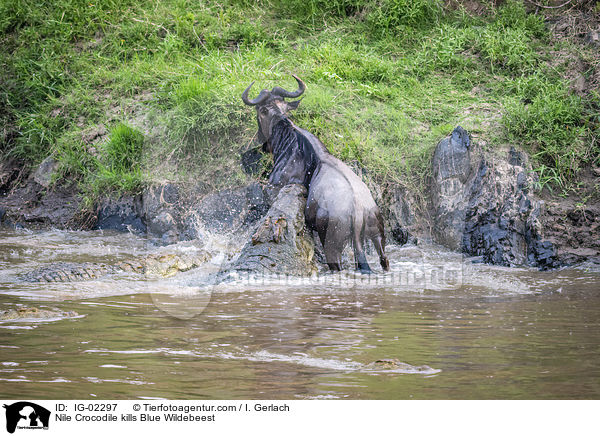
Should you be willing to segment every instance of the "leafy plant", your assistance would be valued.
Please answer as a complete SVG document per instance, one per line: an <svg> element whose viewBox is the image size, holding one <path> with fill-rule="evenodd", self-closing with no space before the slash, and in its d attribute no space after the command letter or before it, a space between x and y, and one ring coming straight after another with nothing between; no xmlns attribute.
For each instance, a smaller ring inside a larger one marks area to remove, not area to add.
<svg viewBox="0 0 600 436"><path fill-rule="evenodd" d="M442 10L441 3L437 0L382 0L373 3L369 6L367 20L372 30L379 33L384 32L400 30L403 26L414 27L430 27L438 23L442 15Z"/></svg>
<svg viewBox="0 0 600 436"><path fill-rule="evenodd" d="M509 104L503 121L510 139L523 142L533 154L534 159L539 165L538 169L544 178L563 187L575 178L584 158L583 136L586 130L582 124L582 104L580 98L569 94L567 86L559 82L538 87L537 91L532 91L530 83L526 83L522 91L525 96L525 100L512 100Z"/></svg>
<svg viewBox="0 0 600 436"><path fill-rule="evenodd" d="M92 193L96 196L112 191L119 191L132 192L138 190L142 183L141 161L144 143L144 137L140 132L120 122L110 131L110 139L100 149L100 153L95 162L95 167L86 174L85 184L91 188Z"/></svg>

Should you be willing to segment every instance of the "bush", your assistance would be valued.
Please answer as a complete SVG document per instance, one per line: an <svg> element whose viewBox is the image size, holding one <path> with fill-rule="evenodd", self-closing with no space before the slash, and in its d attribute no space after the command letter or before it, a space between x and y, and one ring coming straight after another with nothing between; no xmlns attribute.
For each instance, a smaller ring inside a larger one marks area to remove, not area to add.
<svg viewBox="0 0 600 436"><path fill-rule="evenodd" d="M435 36L424 41L421 50L420 49L418 63L428 70L441 69L452 71L459 71L463 69L467 66L472 66L472 62L468 57L464 56L464 52L471 48L476 38L475 32L471 29L467 29L457 28L448 24L442 24Z"/></svg>
<svg viewBox="0 0 600 436"><path fill-rule="evenodd" d="M322 24L324 19L328 17L339 18L351 17L361 11L369 1L367 0L273 0L272 3L282 17L307 22Z"/></svg>
<svg viewBox="0 0 600 436"><path fill-rule="evenodd" d="M367 21L373 31L379 33L399 30L402 26L417 27L429 27L438 22L442 14L442 8L441 3L437 0L381 0L373 3L369 6L368 11Z"/></svg>
<svg viewBox="0 0 600 436"><path fill-rule="evenodd" d="M509 0L498 10L493 22L485 28L480 36L479 49L483 56L489 63L492 70L499 68L503 69L512 74L520 74L532 72L538 64L539 59L535 39L545 38L548 34L541 16L527 13L522 1L514 0Z"/></svg>
<svg viewBox="0 0 600 436"><path fill-rule="evenodd" d="M570 94L566 85L562 83L545 82L541 79L524 78L520 80L517 87L525 98L521 100L512 100L508 105L503 121L510 139L517 140L527 147L533 154L534 162L538 167L541 177L542 184L551 181L565 188L573 180L585 158L585 151L583 145L583 136L586 130L582 124L583 106L580 98Z"/></svg>
<svg viewBox="0 0 600 436"><path fill-rule="evenodd" d="M493 71L498 68L503 69L513 74L519 74L531 72L538 62L538 56L532 46L532 43L526 32L521 29L508 29L486 28L482 34L479 46L481 52Z"/></svg>
<svg viewBox="0 0 600 436"><path fill-rule="evenodd" d="M110 139L101 147L99 156L96 162L96 168L88 174L88 180L84 181L85 185L90 186L95 195L102 194L113 190L135 192L141 185L142 180L141 171L141 163L144 141L142 133L120 122L110 131Z"/></svg>
<svg viewBox="0 0 600 436"><path fill-rule="evenodd" d="M101 163L109 169L116 172L126 172L135 169L139 169L141 157L143 149L144 139L143 135L138 131L122 123L120 123L112 129L110 135L110 140L105 144L101 151Z"/></svg>
<svg viewBox="0 0 600 436"><path fill-rule="evenodd" d="M503 6L499 8L494 23L494 27L501 29L520 29L530 37L542 38L547 36L548 32L544 23L544 19L542 15L532 14L527 13L523 1L515 0L508 0Z"/></svg>

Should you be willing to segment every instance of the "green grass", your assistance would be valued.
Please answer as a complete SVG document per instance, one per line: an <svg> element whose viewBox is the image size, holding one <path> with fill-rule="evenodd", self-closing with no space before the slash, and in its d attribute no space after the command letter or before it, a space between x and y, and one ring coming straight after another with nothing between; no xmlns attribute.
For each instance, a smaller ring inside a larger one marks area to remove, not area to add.
<svg viewBox="0 0 600 436"><path fill-rule="evenodd" d="M113 192L120 193L138 193L142 187L143 181L142 169L145 146L145 139L141 132L123 123L118 123L111 129L105 142L94 146L87 145L82 139L85 132L77 129L62 137L53 148L53 152L59 163L58 171L55 175L55 180L78 180L84 196L84 202L88 207L96 199Z"/></svg>
<svg viewBox="0 0 600 436"><path fill-rule="evenodd" d="M337 157L362 164L376 179L400 183L421 192L435 144L458 123L495 148L510 142L529 151L544 182L569 189L576 181L579 168L598 158L597 149L589 149L598 126L598 95L582 99L570 93L562 66L550 65L556 48L541 16L526 13L523 3L513 0L484 17L470 17L464 10L448 11L438 0L260 0L193 1L189 0L109 0L95 3L78 0L0 0L0 122L4 123L0 149L35 164L52 154L60 161L61 175L77 182L90 200L111 191L134 191L155 180L191 180L213 190L247 180L239 165L239 153L251 142L256 129L254 112L240 101L241 91L256 79L254 92L277 85L295 88L292 72L300 76L309 87L295 117L296 123L316 134ZM89 133L102 125L108 133L92 140ZM488 113L497 114L500 122L489 120Z"/></svg>

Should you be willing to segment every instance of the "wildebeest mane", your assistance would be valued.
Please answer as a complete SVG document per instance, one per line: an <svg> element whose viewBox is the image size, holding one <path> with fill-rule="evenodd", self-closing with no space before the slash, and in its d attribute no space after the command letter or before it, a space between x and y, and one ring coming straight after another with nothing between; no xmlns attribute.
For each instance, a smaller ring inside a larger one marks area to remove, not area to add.
<svg viewBox="0 0 600 436"><path fill-rule="evenodd" d="M318 158L310 141L300 132L299 132L287 118L283 118L274 126L272 132L270 140L272 147L275 160L274 165L275 171L281 171L297 157L301 159L303 163L303 175L296 174L307 188L318 163Z"/></svg>

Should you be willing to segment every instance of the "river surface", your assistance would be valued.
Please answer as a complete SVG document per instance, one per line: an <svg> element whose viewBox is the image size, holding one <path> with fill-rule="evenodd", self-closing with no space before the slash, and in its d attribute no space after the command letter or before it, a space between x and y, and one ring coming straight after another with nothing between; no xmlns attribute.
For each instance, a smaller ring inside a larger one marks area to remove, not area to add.
<svg viewBox="0 0 600 436"><path fill-rule="evenodd" d="M581 268L546 272L486 266L434 247L388 247L392 271L368 276L349 272L326 274L300 281L279 277L243 278L215 286L212 277L241 248L241 242L215 236L159 249L140 236L97 231L87 232L0 230L0 311L23 306L74 312L78 315L39 320L0 321L0 396L6 399L425 399L600 399L600 273ZM158 252L188 253L207 248L213 255L205 266L167 278L148 277L135 273L116 273L93 281L65 283L29 283L22 280L23 273L54 262L100 262L109 263ZM372 364L381 359L397 359L391 364ZM371 265L379 264L370 256Z"/></svg>

